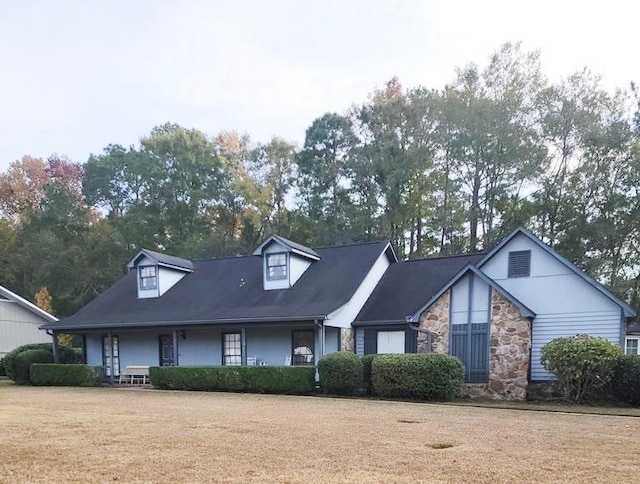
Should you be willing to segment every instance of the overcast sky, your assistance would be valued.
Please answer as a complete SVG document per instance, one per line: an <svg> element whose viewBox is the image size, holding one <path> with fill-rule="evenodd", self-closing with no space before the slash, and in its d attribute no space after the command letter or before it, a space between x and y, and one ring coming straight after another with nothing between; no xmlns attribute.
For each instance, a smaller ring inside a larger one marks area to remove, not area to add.
<svg viewBox="0 0 640 484"><path fill-rule="evenodd" d="M5 0L0 3L0 170L26 154L45 157L53 153L65 154L75 161L85 162L90 153L99 153L108 143L132 144L158 124L171 121L212 135L223 129L249 133L255 140L265 140L276 134L301 145L307 126L326 111L343 111L396 74L406 88L419 85L440 88L453 79L455 67L474 62L483 65L490 53L506 41L521 41L527 50L540 49L544 71L552 81L586 66L602 76L606 88L627 87L632 79L640 83L638 22L640 3L631 1L548 1L526 2L502 1L380 1L368 0L316 1L140 1L53 1Z"/></svg>

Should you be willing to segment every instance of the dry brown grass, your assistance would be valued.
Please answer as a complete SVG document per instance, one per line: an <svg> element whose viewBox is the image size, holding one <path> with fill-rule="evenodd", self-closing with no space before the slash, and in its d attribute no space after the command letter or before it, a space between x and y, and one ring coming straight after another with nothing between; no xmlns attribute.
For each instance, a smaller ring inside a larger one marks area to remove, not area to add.
<svg viewBox="0 0 640 484"><path fill-rule="evenodd" d="M362 482L533 482L537 481L638 482L640 465L640 419L631 417L584 415L363 400L235 394L170 392L130 389L35 388L0 385L0 482Z"/></svg>

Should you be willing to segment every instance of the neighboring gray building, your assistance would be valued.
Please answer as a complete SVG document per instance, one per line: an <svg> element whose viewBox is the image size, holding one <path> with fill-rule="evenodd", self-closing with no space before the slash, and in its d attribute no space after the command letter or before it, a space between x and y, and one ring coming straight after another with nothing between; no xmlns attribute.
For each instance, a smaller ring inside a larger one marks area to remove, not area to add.
<svg viewBox="0 0 640 484"><path fill-rule="evenodd" d="M635 336L626 334L627 323L635 316L634 310L526 230L519 228L487 253L399 262L388 242L312 249L275 235L268 238L252 255L193 262L143 249L129 263L129 274L71 317L41 326L52 331L84 335L87 363L102 366L106 377L114 378L126 365L174 365L315 364L322 355L338 350L351 350L359 354L439 351L455 355L465 363L468 394L507 399L525 399L529 382L550 380L539 361L540 347L555 337L584 333L604 337L632 351Z"/></svg>
<svg viewBox="0 0 640 484"><path fill-rule="evenodd" d="M55 317L0 285L0 358L4 357L8 352L21 345L33 343L50 343L52 338L38 328L44 323L53 323L57 321Z"/></svg>

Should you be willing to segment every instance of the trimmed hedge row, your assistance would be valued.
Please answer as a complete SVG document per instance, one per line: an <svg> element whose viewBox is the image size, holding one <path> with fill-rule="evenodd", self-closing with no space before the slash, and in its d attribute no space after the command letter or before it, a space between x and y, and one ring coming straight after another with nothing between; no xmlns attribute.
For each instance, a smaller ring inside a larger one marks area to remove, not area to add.
<svg viewBox="0 0 640 484"><path fill-rule="evenodd" d="M218 367L150 367L150 382L157 388L168 390L225 391L257 393L306 394L313 392L315 388L315 367L236 366L236 367L226 366Z"/></svg>
<svg viewBox="0 0 640 484"><path fill-rule="evenodd" d="M459 396L464 380L464 370L462 362L458 359L449 355L432 353L424 354L410 354L366 355L360 358L349 352L337 352L325 356L319 362L318 367L321 387L325 392L337 394L353 394L358 392L385 397L425 399L430 400L448 400Z"/></svg>
<svg viewBox="0 0 640 484"><path fill-rule="evenodd" d="M448 355L436 353L427 353L425 354L405 354L381 355L373 359L371 381L374 394L385 397L414 398L432 400L449 400L458 396L464 381L464 368L462 362L458 359Z"/></svg>
<svg viewBox="0 0 640 484"><path fill-rule="evenodd" d="M624 356L617 361L614 367L611 388L613 396L618 402L634 405L640 405L640 358L636 356Z"/></svg>
<svg viewBox="0 0 640 484"><path fill-rule="evenodd" d="M33 385L50 386L97 386L101 385L102 375L102 368L98 366L92 366L81 364L49 364L33 363L30 368L30 380Z"/></svg>
<svg viewBox="0 0 640 484"><path fill-rule="evenodd" d="M324 392L341 395L351 395L357 393L361 388L363 381L363 364L359 357L352 352L345 351L328 354L319 360L318 364L318 371L322 388Z"/></svg>
<svg viewBox="0 0 640 484"><path fill-rule="evenodd" d="M29 373L29 367L31 363L53 363L53 347L52 343L38 343L34 344L29 344L18 347L6 354L2 361L6 376L17 384L30 384ZM82 357L81 353L73 349L62 346L58 346L58 353L59 362L65 364L81 363ZM20 356L22 353L31 351L39 349L40 353L29 353L25 356ZM45 353L49 356L45 357Z"/></svg>

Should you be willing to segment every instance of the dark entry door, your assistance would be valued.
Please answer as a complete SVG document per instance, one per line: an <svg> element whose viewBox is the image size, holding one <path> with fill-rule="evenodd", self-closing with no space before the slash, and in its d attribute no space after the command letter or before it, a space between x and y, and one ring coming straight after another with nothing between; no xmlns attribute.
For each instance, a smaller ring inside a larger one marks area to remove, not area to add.
<svg viewBox="0 0 640 484"><path fill-rule="evenodd" d="M164 334L159 336L159 362L160 366L175 366L174 345L173 339L173 335L169 334Z"/></svg>

